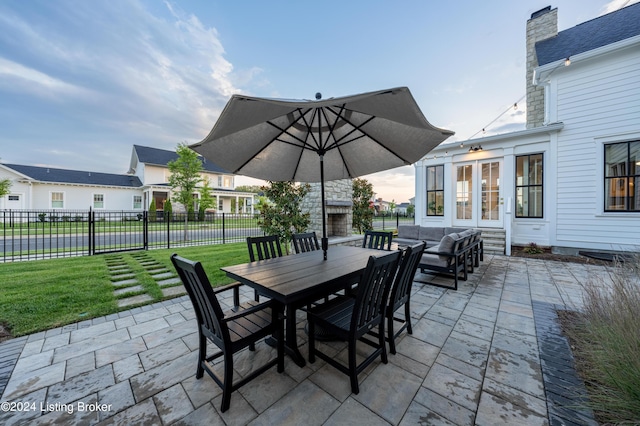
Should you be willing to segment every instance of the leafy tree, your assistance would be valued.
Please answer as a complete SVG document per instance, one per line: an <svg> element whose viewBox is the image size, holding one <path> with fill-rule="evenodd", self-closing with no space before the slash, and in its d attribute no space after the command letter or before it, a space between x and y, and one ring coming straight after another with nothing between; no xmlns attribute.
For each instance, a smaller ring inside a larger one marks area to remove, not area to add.
<svg viewBox="0 0 640 426"><path fill-rule="evenodd" d="M204 207L205 210L211 208L215 206L215 198L211 194L212 189L211 186L210 179L207 178L203 180L203 184L199 191L200 195L200 199L199 204Z"/></svg>
<svg viewBox="0 0 640 426"><path fill-rule="evenodd" d="M240 185L242 186L238 186L234 189L237 191L244 192L256 193L255 194L263 195L263 191L261 186L255 185Z"/></svg>
<svg viewBox="0 0 640 426"><path fill-rule="evenodd" d="M149 207L149 221L154 222L157 220L157 209L155 199L152 199L152 200Z"/></svg>
<svg viewBox="0 0 640 426"><path fill-rule="evenodd" d="M390 212L393 213L394 213L397 206L394 199L392 199L392 200L389 204Z"/></svg>
<svg viewBox="0 0 640 426"><path fill-rule="evenodd" d="M0 197L2 197L8 194L9 194L11 185L12 184L10 180L8 179L4 179L0 180Z"/></svg>
<svg viewBox="0 0 640 426"><path fill-rule="evenodd" d="M411 205L407 206L407 214L409 217L413 217L415 213L415 206L413 204L409 204Z"/></svg>
<svg viewBox="0 0 640 426"><path fill-rule="evenodd" d="M193 206L194 202L193 195L198 184L202 179L200 173L202 170L202 163L197 153L189 148L185 143L180 143L176 150L178 158L167 163L170 173L169 182L174 194L174 199L183 205L187 213L184 219L184 240L188 240L188 228L189 210L193 211Z"/></svg>
<svg viewBox="0 0 640 426"><path fill-rule="evenodd" d="M269 184L261 188L268 199L268 201L261 198L259 204L261 215L258 220L258 224L263 231L268 235L278 235L280 239L284 244L287 255L289 252L289 244L292 239L292 233L298 233L305 232L310 224L310 214L301 212L300 206L303 199L310 192L310 184L304 184L297 185L291 182L269 182Z"/></svg>
<svg viewBox="0 0 640 426"><path fill-rule="evenodd" d="M203 181L203 186L199 190L200 195L199 208L199 220L204 221L205 219L206 210L211 208L215 206L215 199L211 194L211 190L210 180L206 177Z"/></svg>
<svg viewBox="0 0 640 426"><path fill-rule="evenodd" d="M353 228L358 230L359 233L364 233L364 231L369 230L373 228L373 221L374 209L370 202L374 195L372 184L365 179L353 179L353 193L352 197L353 207L353 215L352 224Z"/></svg>

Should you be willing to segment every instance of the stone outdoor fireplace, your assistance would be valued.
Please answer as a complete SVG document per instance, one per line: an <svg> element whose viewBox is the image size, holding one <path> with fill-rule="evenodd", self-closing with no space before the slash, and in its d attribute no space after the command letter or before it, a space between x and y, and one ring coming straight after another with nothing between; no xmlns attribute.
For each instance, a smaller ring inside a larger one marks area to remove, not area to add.
<svg viewBox="0 0 640 426"><path fill-rule="evenodd" d="M325 201L327 220L327 233L328 237L346 237L352 235L352 181L348 179L325 182ZM311 190L303 202L301 207L303 212L309 212L311 220L308 231L315 231L319 240L322 236L321 190L320 183L311 183Z"/></svg>

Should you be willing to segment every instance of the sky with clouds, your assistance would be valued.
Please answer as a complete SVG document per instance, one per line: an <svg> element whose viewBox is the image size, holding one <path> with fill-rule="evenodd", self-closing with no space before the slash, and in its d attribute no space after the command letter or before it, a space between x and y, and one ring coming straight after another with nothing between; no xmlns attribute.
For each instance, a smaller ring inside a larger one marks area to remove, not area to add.
<svg viewBox="0 0 640 426"><path fill-rule="evenodd" d="M407 85L428 120L434 125L457 132L449 141L467 140L487 127L486 135L524 129L524 100L516 111L510 107L525 94L525 24L532 13L549 5L558 9L560 31L639 0L518 0L452 0L447 2L366 0L309 2L291 1L161 0L32 0L0 2L0 158L3 163L33 165L113 173L127 173L133 144L174 150L179 142L195 143L207 135L230 96L236 92L254 96L312 99L317 91L326 98ZM414 192L414 167L408 166L366 177L384 200L408 201ZM255 183L251 178L238 178L236 184Z"/></svg>

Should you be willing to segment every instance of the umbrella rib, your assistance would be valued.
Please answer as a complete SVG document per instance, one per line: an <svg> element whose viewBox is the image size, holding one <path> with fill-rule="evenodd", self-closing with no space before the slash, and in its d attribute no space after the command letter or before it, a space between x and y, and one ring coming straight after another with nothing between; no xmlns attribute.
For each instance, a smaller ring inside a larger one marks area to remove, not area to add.
<svg viewBox="0 0 640 426"><path fill-rule="evenodd" d="M357 126L353 123L347 119L343 117L346 122L352 125L354 129L339 140L343 140L349 135L357 130L363 133L363 135L353 139L339 145L341 146L359 139L365 136L371 139L372 141L380 146L390 153L395 156L406 164L412 164L410 162L398 154L398 153L384 145L375 138L368 133L362 130L362 127L377 117L372 116L371 117L361 124L362 125ZM339 141L336 141L336 145L337 145Z"/></svg>
<svg viewBox="0 0 640 426"><path fill-rule="evenodd" d="M265 122L278 130L282 133L285 133L298 141L304 145L302 145L303 151L307 143L289 132L288 131L289 128L293 127L296 121L294 119L286 128L282 128L275 124L270 121ZM264 151L268 147L275 141L278 141L284 143L289 144L295 147L299 147L301 146L287 141L279 139L279 136L276 136L265 145L256 155ZM232 172L236 173L244 167L256 157L254 156L248 159L244 163L234 170ZM296 110L302 115L299 108ZM302 156L302 150L300 154Z"/></svg>
<svg viewBox="0 0 640 426"><path fill-rule="evenodd" d="M318 150L306 141L289 132L289 129L295 125L298 120L293 120L285 129L275 124L270 121L265 122L278 130L282 133L287 134L287 135L301 143L303 145L297 145L289 141L284 140L279 138L279 136L275 137L270 143L276 140L283 143L298 147L302 147L304 149L308 149L314 151ZM306 112L310 111L310 109L303 114L300 108L296 109L308 130L310 130L310 127L306 121L305 116Z"/></svg>
<svg viewBox="0 0 640 426"><path fill-rule="evenodd" d="M267 121L267 123L281 132L280 134L286 134L295 140L297 140L301 145L293 143L289 141L281 139L277 136L271 141L265 147L276 141L293 146L293 147L300 148L300 151L296 165L290 180L293 181L297 173L304 150L307 149L315 152L319 151L306 141L289 132L289 129L295 125L301 119L307 129L307 134L311 134L311 136L317 144L310 126L305 117L306 115L311 109L307 109L304 113L301 108L297 108L296 110L300 116L299 118L294 120L285 128L278 126L270 121ZM316 112L314 112L313 120Z"/></svg>
<svg viewBox="0 0 640 426"><path fill-rule="evenodd" d="M315 151L311 145L306 141L301 141L303 144L300 151L298 159L295 166L291 180L293 181L296 175L301 162L301 159L305 149L309 149ZM311 135L315 142L315 136L314 138L310 127L304 115L299 108L297 110L304 124L307 128L307 135L311 134ZM317 114L317 109L313 115ZM308 146L310 148L305 148ZM290 125L293 126L293 123ZM312 119L313 122L313 116Z"/></svg>
<svg viewBox="0 0 640 426"><path fill-rule="evenodd" d="M343 104L340 109L340 113L336 114L336 118L331 126L329 126L329 135L333 138L334 142L330 145L335 147L338 152L343 164L347 171L348 176L352 176L352 173L340 148L341 147L338 143L333 132L338 123L339 119L342 118L342 114L345 109L345 105ZM329 120L324 109L323 108L322 112L324 116L328 124ZM352 133L349 131L346 136ZM332 149L330 146L328 149ZM329 139L327 137L327 142Z"/></svg>

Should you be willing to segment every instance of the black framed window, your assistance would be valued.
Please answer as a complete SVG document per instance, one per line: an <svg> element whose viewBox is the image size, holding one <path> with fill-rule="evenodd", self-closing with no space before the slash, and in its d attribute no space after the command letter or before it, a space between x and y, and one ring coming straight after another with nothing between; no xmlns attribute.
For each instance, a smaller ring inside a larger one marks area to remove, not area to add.
<svg viewBox="0 0 640 426"><path fill-rule="evenodd" d="M543 153L532 154L516 156L516 217L523 218L543 218L543 194L544 190L543 175Z"/></svg>
<svg viewBox="0 0 640 426"><path fill-rule="evenodd" d="M444 165L438 165L436 166L430 166L426 167L426 174L427 216L444 216Z"/></svg>
<svg viewBox="0 0 640 426"><path fill-rule="evenodd" d="M640 177L640 141L631 141L604 145L604 210L618 212L636 212L640 211Z"/></svg>

